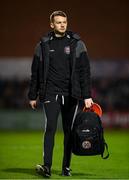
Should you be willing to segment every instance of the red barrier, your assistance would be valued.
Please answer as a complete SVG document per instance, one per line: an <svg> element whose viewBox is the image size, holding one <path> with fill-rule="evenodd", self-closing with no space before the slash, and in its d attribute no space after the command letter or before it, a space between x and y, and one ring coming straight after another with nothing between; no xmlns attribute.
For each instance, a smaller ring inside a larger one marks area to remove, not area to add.
<svg viewBox="0 0 129 180"><path fill-rule="evenodd" d="M112 127L117 128L115 127L125 128L129 128L129 112L123 112L125 113L121 112L107 112L109 113L105 113L103 114L101 119L102 119L103 126L106 127Z"/></svg>

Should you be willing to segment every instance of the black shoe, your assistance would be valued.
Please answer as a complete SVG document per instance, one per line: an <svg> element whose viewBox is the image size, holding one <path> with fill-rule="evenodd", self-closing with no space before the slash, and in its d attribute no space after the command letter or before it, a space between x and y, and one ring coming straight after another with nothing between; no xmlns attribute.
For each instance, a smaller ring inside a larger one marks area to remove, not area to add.
<svg viewBox="0 0 129 180"><path fill-rule="evenodd" d="M39 172L39 174L44 176L45 177L50 177L51 176L51 172L50 168L44 165L42 165L38 164L37 166L36 164L36 170L38 174Z"/></svg>
<svg viewBox="0 0 129 180"><path fill-rule="evenodd" d="M62 176L71 176L71 175L70 171L72 170L67 167L65 167L62 171Z"/></svg>

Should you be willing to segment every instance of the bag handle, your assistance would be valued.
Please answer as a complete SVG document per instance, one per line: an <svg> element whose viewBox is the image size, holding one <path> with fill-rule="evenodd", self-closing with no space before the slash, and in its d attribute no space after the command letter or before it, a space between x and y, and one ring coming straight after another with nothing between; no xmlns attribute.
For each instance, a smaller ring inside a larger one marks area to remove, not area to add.
<svg viewBox="0 0 129 180"><path fill-rule="evenodd" d="M96 103L93 103L91 107L90 108L86 108L84 105L83 112L94 112L95 113L101 118L103 111L102 113L102 109L100 105Z"/></svg>

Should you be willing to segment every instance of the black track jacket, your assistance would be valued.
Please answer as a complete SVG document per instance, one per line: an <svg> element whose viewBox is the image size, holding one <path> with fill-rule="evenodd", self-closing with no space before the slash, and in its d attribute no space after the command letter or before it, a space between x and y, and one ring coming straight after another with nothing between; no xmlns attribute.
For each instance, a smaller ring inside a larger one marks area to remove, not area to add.
<svg viewBox="0 0 129 180"><path fill-rule="evenodd" d="M70 39L71 39L70 43L71 59L72 68L71 79L71 96L81 100L86 99L91 97L91 85L90 68L89 57L88 59L87 50L85 46L85 45L78 35L70 31L65 32ZM31 68L31 75L30 86L28 96L29 100L36 100L39 95L39 98L42 103L44 100L46 84L47 76L49 65L49 42L52 38L52 32L50 32L47 36L43 37L37 45L35 49L35 51Z"/></svg>

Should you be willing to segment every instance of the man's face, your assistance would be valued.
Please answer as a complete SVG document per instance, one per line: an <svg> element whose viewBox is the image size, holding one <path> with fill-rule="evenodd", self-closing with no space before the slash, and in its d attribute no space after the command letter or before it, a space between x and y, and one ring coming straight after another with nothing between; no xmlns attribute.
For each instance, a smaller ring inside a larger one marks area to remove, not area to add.
<svg viewBox="0 0 129 180"><path fill-rule="evenodd" d="M67 28L67 18L65 17L59 16L55 16L53 21L50 25L52 29L53 28L56 33L60 34L64 34L66 32Z"/></svg>

